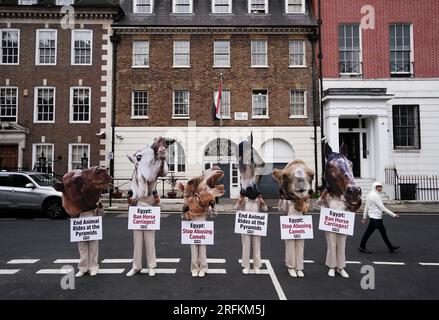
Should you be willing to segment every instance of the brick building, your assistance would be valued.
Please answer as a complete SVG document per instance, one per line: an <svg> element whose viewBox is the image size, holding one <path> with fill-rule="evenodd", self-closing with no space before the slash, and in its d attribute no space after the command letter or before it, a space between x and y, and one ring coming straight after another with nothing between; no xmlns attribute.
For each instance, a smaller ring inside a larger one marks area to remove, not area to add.
<svg viewBox="0 0 439 320"><path fill-rule="evenodd" d="M119 6L103 0L85 0L75 3L71 0L52 0L48 1L28 0L2 0L0 7L0 123L0 167L13 169L17 167L31 169L38 167L39 158L43 155L47 163L46 167L59 175L84 164L89 166L105 164L105 149L108 137L107 128L107 110L111 110L112 74L110 33L112 23L119 10Z"/></svg>
<svg viewBox="0 0 439 320"><path fill-rule="evenodd" d="M170 145L168 159L170 170L180 177L190 177L197 175L214 163L219 163L225 172L226 196L237 197L239 193L239 180L235 156L237 144L253 132L255 148L267 162L280 167L295 158L301 158L314 168L314 120L320 121L313 113L313 101L312 44L309 39L316 31L316 22L310 9L311 3L304 0L240 0L162 0L125 0L120 2L125 16L113 25L114 33L121 36L117 51L115 169L115 180L131 178L132 165L125 156L141 148L146 143L152 143L154 137L160 136L177 141ZM213 121L211 109L222 82L221 120ZM275 185L269 175L262 180L263 195L277 196Z"/></svg>
<svg viewBox="0 0 439 320"><path fill-rule="evenodd" d="M437 158L439 154L439 144L436 131L439 120L439 67L436 56L439 49L439 37L435 20L436 15L439 11L439 2L432 0L408 1L398 0L391 1L375 0L368 1L358 0L327 0L313 2L317 9L320 2L321 32L323 55L323 131L328 140L336 150L342 141L348 144L354 165L354 173L367 191L372 181L376 179L384 182L386 167L396 168L399 174L437 174ZM394 188L387 186L386 190L392 198Z"/></svg>

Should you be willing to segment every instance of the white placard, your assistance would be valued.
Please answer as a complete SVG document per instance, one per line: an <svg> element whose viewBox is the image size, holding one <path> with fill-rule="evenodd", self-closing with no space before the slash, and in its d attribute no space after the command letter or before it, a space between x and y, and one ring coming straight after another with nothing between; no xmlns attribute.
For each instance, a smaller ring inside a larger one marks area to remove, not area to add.
<svg viewBox="0 0 439 320"><path fill-rule="evenodd" d="M214 245L214 221L182 221L181 226L181 244L189 244Z"/></svg>
<svg viewBox="0 0 439 320"><path fill-rule="evenodd" d="M267 232L268 214L265 213L255 212L237 211L235 217L235 233L253 235L266 236Z"/></svg>
<svg viewBox="0 0 439 320"><path fill-rule="evenodd" d="M352 236L353 235L355 219L355 213L351 212L327 208L321 208L320 218L319 223L319 229L324 231L328 231L336 233L344 234Z"/></svg>
<svg viewBox="0 0 439 320"><path fill-rule="evenodd" d="M70 242L90 241L95 240L102 240L102 216L92 216L90 217L74 218L70 219Z"/></svg>
<svg viewBox="0 0 439 320"><path fill-rule="evenodd" d="M248 120L248 113L246 112L235 112L234 115L234 119L237 120L242 120L240 121L245 120L243 121L247 120Z"/></svg>
<svg viewBox="0 0 439 320"><path fill-rule="evenodd" d="M290 239L296 240L299 239L313 239L313 228L312 217L308 215L307 216L297 215L293 215L289 216L280 216L281 239L285 240Z"/></svg>
<svg viewBox="0 0 439 320"><path fill-rule="evenodd" d="M128 230L160 230L160 214L161 212L160 207L150 206L129 206L128 223Z"/></svg>

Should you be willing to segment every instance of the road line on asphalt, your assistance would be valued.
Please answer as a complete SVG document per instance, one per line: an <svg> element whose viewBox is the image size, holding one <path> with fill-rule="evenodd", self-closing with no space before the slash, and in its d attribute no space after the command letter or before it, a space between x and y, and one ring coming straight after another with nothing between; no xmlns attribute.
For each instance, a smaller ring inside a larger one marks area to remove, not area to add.
<svg viewBox="0 0 439 320"><path fill-rule="evenodd" d="M311 264L315 262L312 260L305 260L302 262L306 263L310 263Z"/></svg>
<svg viewBox="0 0 439 320"><path fill-rule="evenodd" d="M226 271L226 269L212 269L208 268L206 272L208 274L224 274L228 273Z"/></svg>
<svg viewBox="0 0 439 320"><path fill-rule="evenodd" d="M439 263L433 263L419 262L419 265L426 266L439 266Z"/></svg>
<svg viewBox="0 0 439 320"><path fill-rule="evenodd" d="M132 259L105 259L101 262L104 263L132 263Z"/></svg>
<svg viewBox="0 0 439 320"><path fill-rule="evenodd" d="M167 268L156 268L154 269L156 273L157 274L175 274L177 269ZM141 272L142 273L144 274L149 272L149 269L142 269Z"/></svg>
<svg viewBox="0 0 439 320"><path fill-rule="evenodd" d="M19 269L0 269L0 275L11 275L15 274L21 270Z"/></svg>
<svg viewBox="0 0 439 320"><path fill-rule="evenodd" d="M124 269L101 269L101 267L98 271L99 274L120 274L124 272L126 270Z"/></svg>
<svg viewBox="0 0 439 320"><path fill-rule="evenodd" d="M277 278L269 260L267 259L262 259L261 261L266 265L270 276L277 293L280 300L287 300L287 299Z"/></svg>
<svg viewBox="0 0 439 320"><path fill-rule="evenodd" d="M60 264L67 263L65 264L70 263L79 263L80 259L58 259L53 262L53 263Z"/></svg>
<svg viewBox="0 0 439 320"><path fill-rule="evenodd" d="M50 221L53 219L45 218L35 218L31 220L35 221Z"/></svg>
<svg viewBox="0 0 439 320"><path fill-rule="evenodd" d="M66 268L67 269L41 269L36 272L36 274L67 274L71 272L74 272L74 269L70 269Z"/></svg>
<svg viewBox="0 0 439 320"><path fill-rule="evenodd" d="M41 259L15 259L8 261L7 264L32 264L37 262Z"/></svg>
<svg viewBox="0 0 439 320"><path fill-rule="evenodd" d="M226 259L221 259L211 258L207 258L207 263L226 263Z"/></svg>
<svg viewBox="0 0 439 320"><path fill-rule="evenodd" d="M347 261L344 263L349 264L362 264L362 262L360 261Z"/></svg>
<svg viewBox="0 0 439 320"><path fill-rule="evenodd" d="M374 264L381 265L405 265L405 263L403 262L385 262L373 261Z"/></svg>
<svg viewBox="0 0 439 320"><path fill-rule="evenodd" d="M156 259L157 263L178 263L180 262L180 258L158 258Z"/></svg>
<svg viewBox="0 0 439 320"><path fill-rule="evenodd" d="M17 220L17 218L0 218L0 221L13 221Z"/></svg>

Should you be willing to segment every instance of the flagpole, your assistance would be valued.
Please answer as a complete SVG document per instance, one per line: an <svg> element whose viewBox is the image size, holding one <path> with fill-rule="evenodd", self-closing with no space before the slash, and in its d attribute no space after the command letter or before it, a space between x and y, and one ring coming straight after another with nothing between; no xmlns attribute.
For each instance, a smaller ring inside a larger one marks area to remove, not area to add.
<svg viewBox="0 0 439 320"><path fill-rule="evenodd" d="M220 111L219 109L220 115L220 127L222 127L222 105L220 101ZM223 74L221 71L220 75L220 79L221 91L222 91L222 80ZM222 98L222 93L221 94L221 100Z"/></svg>

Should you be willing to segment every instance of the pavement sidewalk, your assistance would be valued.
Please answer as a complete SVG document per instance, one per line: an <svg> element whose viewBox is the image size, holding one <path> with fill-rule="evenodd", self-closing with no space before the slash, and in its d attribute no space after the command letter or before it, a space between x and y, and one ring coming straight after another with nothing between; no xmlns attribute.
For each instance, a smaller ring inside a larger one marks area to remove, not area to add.
<svg viewBox="0 0 439 320"><path fill-rule="evenodd" d="M390 210L397 213L408 213L431 214L439 214L439 202L402 201L384 201L385 206ZM104 207L107 213L128 213L128 205L125 199L113 199L111 208L109 204L108 198L103 198ZM183 205L183 199L163 199L162 197L161 202L162 202L161 207L162 212L180 213ZM216 206L217 212L222 213L235 211L234 207L237 199L220 199L218 204ZM277 207L278 199L266 199L266 202L269 207L269 211L277 211ZM364 203L361 208L356 213L363 213ZM318 208L314 207L310 212L319 212Z"/></svg>

